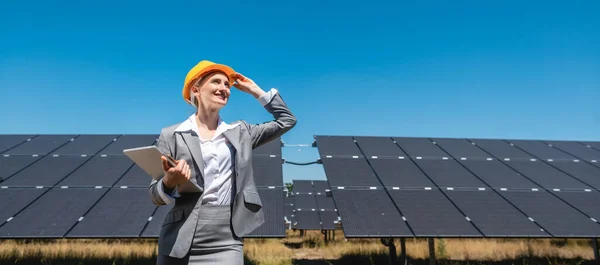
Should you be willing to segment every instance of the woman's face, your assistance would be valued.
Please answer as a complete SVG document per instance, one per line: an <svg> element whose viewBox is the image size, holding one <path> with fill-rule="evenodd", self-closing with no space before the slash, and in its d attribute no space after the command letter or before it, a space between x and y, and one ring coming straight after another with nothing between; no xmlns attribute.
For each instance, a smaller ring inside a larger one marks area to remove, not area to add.
<svg viewBox="0 0 600 265"><path fill-rule="evenodd" d="M200 105L208 109L214 109L218 110L223 107L227 104L230 93L230 89L231 85L229 82L229 80L225 74L218 72L209 74L199 82L192 90Z"/></svg>

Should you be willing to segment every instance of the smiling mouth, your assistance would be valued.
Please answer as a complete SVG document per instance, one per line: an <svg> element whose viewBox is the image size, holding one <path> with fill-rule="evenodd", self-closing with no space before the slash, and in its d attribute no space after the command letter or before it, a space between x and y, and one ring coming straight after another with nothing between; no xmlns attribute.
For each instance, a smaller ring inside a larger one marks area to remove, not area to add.
<svg viewBox="0 0 600 265"><path fill-rule="evenodd" d="M216 94L217 97L224 101L224 99L225 101L227 97L223 94Z"/></svg>

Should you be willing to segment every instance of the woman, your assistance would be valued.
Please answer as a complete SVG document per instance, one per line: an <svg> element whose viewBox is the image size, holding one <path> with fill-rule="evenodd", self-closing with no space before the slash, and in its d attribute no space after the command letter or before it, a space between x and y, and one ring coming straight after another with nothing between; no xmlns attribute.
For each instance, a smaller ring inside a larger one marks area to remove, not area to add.
<svg viewBox="0 0 600 265"><path fill-rule="evenodd" d="M195 107L196 112L183 122L163 128L157 142L158 149L164 154L168 154L177 160L176 166L170 167L165 156L162 157L164 176L159 180L153 180L149 188L150 195L155 205L175 204L163 221L158 244L159 255L157 259L157 264L243 264L242 237L251 232L264 222L262 203L255 185L252 166L252 150L282 135L295 126L296 120L275 88L265 92L252 80L236 72L228 66L201 60L186 76L182 93L184 100ZM232 86L256 98L275 119L261 124L249 124L242 120L228 124L220 118L219 112L228 102Z"/></svg>

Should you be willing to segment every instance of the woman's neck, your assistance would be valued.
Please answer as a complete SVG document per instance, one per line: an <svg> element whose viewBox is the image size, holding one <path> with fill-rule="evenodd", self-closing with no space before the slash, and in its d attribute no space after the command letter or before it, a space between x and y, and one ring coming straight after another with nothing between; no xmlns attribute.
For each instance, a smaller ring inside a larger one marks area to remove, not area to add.
<svg viewBox="0 0 600 265"><path fill-rule="evenodd" d="M214 110L203 110L199 108L196 113L196 121L199 127L204 128L208 130L216 130L216 129L218 125L219 115L218 111Z"/></svg>

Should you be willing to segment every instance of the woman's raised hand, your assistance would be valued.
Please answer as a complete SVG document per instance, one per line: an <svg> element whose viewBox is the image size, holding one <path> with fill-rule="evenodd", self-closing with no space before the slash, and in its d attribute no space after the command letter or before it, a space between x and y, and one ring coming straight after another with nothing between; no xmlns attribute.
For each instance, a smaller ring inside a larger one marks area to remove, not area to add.
<svg viewBox="0 0 600 265"><path fill-rule="evenodd" d="M239 73L236 73L235 79L235 83L232 85L242 91L250 94L257 98L265 94L267 92L265 92L251 79Z"/></svg>
<svg viewBox="0 0 600 265"><path fill-rule="evenodd" d="M163 184L169 188L172 188L189 180L191 176L191 170L189 166L185 160L178 160L175 167L171 167L168 162L166 156L161 156L163 171L165 172L165 176L163 178Z"/></svg>

